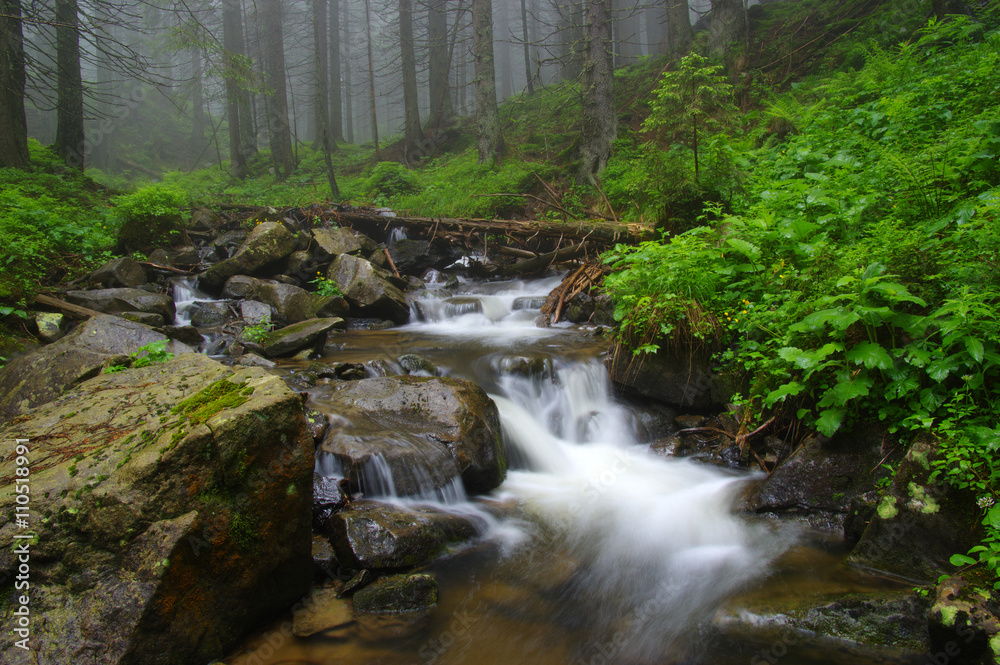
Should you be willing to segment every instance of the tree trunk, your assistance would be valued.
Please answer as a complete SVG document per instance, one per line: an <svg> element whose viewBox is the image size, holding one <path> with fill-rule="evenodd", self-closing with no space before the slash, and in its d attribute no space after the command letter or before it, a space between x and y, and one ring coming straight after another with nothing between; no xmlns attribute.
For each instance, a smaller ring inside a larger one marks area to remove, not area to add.
<svg viewBox="0 0 1000 665"><path fill-rule="evenodd" d="M646 40L650 54L657 54L666 52L667 33L666 28L667 23L665 3L673 2L677 0L661 0L660 2L654 3L647 6L645 10Z"/></svg>
<svg viewBox="0 0 1000 665"><path fill-rule="evenodd" d="M330 0L329 7L329 64L328 77L330 93L329 98L330 123L329 130L331 145L331 150L336 150L336 142L344 142L341 77L340 30L340 0Z"/></svg>
<svg viewBox="0 0 1000 665"><path fill-rule="evenodd" d="M371 112L371 125L375 151L376 160L380 160L379 140L377 118L377 108L374 75L374 70L372 44L372 37L370 4L369 0L365 0L365 11L367 42L368 72Z"/></svg>
<svg viewBox="0 0 1000 665"><path fill-rule="evenodd" d="M454 114L449 86L450 60L448 40L446 0L431 0L428 4L428 41L429 59L428 63L429 93L429 118L427 126L435 128L448 124Z"/></svg>
<svg viewBox="0 0 1000 665"><path fill-rule="evenodd" d="M711 23L709 29L709 53L712 58L722 58L730 48L741 41L745 34L746 25L742 0L712 0L711 17Z"/></svg>
<svg viewBox="0 0 1000 665"><path fill-rule="evenodd" d="M314 0L314 40L317 75L317 82L315 88L315 110L317 141L318 147L323 153L327 178L331 192L331 199L338 199L340 194L332 164L331 155L331 138L328 102L329 98L328 82L329 78L327 59L329 53L327 41L328 32L327 19L327 0Z"/></svg>
<svg viewBox="0 0 1000 665"><path fill-rule="evenodd" d="M558 55L560 62L560 78L564 81L574 80L581 75L583 56L582 50L584 10L581 0L570 0L566 5L559 6L559 40Z"/></svg>
<svg viewBox="0 0 1000 665"><path fill-rule="evenodd" d="M24 102L25 85L26 77L20 0L0 0L0 168L27 168L30 163Z"/></svg>
<svg viewBox="0 0 1000 665"><path fill-rule="evenodd" d="M529 94L533 93L534 89L531 56L529 38L528 12L527 11L526 0L520 0L520 4L523 51L526 81L526 87Z"/></svg>
<svg viewBox="0 0 1000 665"><path fill-rule="evenodd" d="M277 179L284 179L291 175L295 167L289 121L282 25L282 13L281 0L261 0L261 21L263 28L264 59L268 87L273 91L268 108L268 129L272 162Z"/></svg>
<svg viewBox="0 0 1000 665"><path fill-rule="evenodd" d="M222 5L223 11L223 59L225 76L226 103L229 134L230 174L237 179L243 179L246 175L246 156L244 148L242 123L249 121L241 103L241 87L236 73L243 68L243 41L242 12L239 0L224 0Z"/></svg>
<svg viewBox="0 0 1000 665"><path fill-rule="evenodd" d="M412 0L399 0L399 9L401 61L404 105L404 133L405 155L407 163L414 162L424 155L423 147L424 137L420 123L416 71L416 60L413 39L413 27Z"/></svg>
<svg viewBox="0 0 1000 665"><path fill-rule="evenodd" d="M475 74L475 86L477 142L480 163L501 163L505 147L502 135L496 95L493 41L492 6L491 0L473 0L472 6L473 22L473 55Z"/></svg>
<svg viewBox="0 0 1000 665"><path fill-rule="evenodd" d="M581 163L577 178L578 184L594 183L607 164L611 151L611 146L617 134L617 119L614 100L614 81L611 24L611 0L587 0L584 51L585 58L581 81L582 95Z"/></svg>
<svg viewBox="0 0 1000 665"><path fill-rule="evenodd" d="M55 0L57 63L57 117L56 150L68 166L84 168L85 158L83 96L83 88L80 64L79 29L79 21L77 0Z"/></svg>
<svg viewBox="0 0 1000 665"><path fill-rule="evenodd" d="M342 42L344 49L344 58L345 64L343 68L344 76L344 117L343 115L345 136L346 141L351 144L355 143L354 126L353 94L351 73L352 69L350 57L350 43L349 16L347 12L347 4L345 1L343 10L345 15L342 24Z"/></svg>
<svg viewBox="0 0 1000 665"><path fill-rule="evenodd" d="M666 40L667 53L674 57L680 56L688 49L693 37L688 0L666 0L667 5L666 10L667 31Z"/></svg>
<svg viewBox="0 0 1000 665"><path fill-rule="evenodd" d="M190 151L195 160L201 152L205 144L206 124L206 118L204 105L202 79L203 77L201 49L198 45L191 49L192 105L192 132L190 142ZM197 167L197 163L192 163L192 167Z"/></svg>
<svg viewBox="0 0 1000 665"><path fill-rule="evenodd" d="M510 32L509 25L509 16L506 0L501 0L497 17L498 33L500 37L495 43L495 47L498 51L495 61L495 67L499 81L498 99L502 100L511 96L513 92L513 84L511 60L511 51L509 39Z"/></svg>

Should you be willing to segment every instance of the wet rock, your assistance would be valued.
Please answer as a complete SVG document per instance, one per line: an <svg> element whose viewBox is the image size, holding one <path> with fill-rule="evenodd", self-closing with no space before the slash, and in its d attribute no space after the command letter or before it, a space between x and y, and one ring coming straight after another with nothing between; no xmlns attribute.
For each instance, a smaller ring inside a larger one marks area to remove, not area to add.
<svg viewBox="0 0 1000 665"><path fill-rule="evenodd" d="M248 367L272 368L276 366L276 363L253 353L246 353L239 355L234 364L239 366Z"/></svg>
<svg viewBox="0 0 1000 665"><path fill-rule="evenodd" d="M309 389L315 386L318 380L317 374L307 371L295 371L285 376L284 379L287 385L294 390L300 391Z"/></svg>
<svg viewBox="0 0 1000 665"><path fill-rule="evenodd" d="M294 613L292 633L299 637L306 637L340 627L353 622L352 604L351 600L338 598L335 588L321 588L313 590L306 600L305 605L301 610Z"/></svg>
<svg viewBox="0 0 1000 665"><path fill-rule="evenodd" d="M655 399L676 408L700 410L722 409L729 401L734 391L727 378L712 372L707 361L696 357L677 358L663 352L635 357L629 350L614 346L608 356L606 363L612 382L623 391Z"/></svg>
<svg viewBox="0 0 1000 665"><path fill-rule="evenodd" d="M257 226L249 235L238 251L229 258L215 264L199 276L199 282L209 288L222 287L229 278L235 275L257 275L273 269L290 254L295 250L297 242L295 236L279 223L266 222Z"/></svg>
<svg viewBox="0 0 1000 665"><path fill-rule="evenodd" d="M437 258L429 252L430 246L429 241L404 239L395 242L388 250L393 262L400 273L419 274L432 267L436 264Z"/></svg>
<svg viewBox="0 0 1000 665"><path fill-rule="evenodd" d="M368 237L347 228L336 227L329 229L313 229L312 233L315 244L315 252L318 258L322 260L334 256L345 254L356 254L360 253L369 254L377 249L378 245Z"/></svg>
<svg viewBox="0 0 1000 665"><path fill-rule="evenodd" d="M328 420L325 415L311 408L305 409L305 415L311 436L317 444L321 442L328 428Z"/></svg>
<svg viewBox="0 0 1000 665"><path fill-rule="evenodd" d="M345 381L349 381L365 379L368 375L363 364L355 363L338 363L336 370L336 375L338 379Z"/></svg>
<svg viewBox="0 0 1000 665"><path fill-rule="evenodd" d="M211 245L219 257L224 258L233 256L243 244L249 235L247 230L242 229L235 229L222 233Z"/></svg>
<svg viewBox="0 0 1000 665"><path fill-rule="evenodd" d="M314 579L321 582L333 573L336 569L338 564L334 550L327 538L321 535L313 535L311 551L314 571Z"/></svg>
<svg viewBox="0 0 1000 665"><path fill-rule="evenodd" d="M6 420L56 398L72 386L98 375L104 367L125 362L127 355L152 342L167 341L167 337L145 326L115 316L101 315L85 321L61 339L34 352L10 360L0 371L0 420ZM165 349L175 354L190 353L193 349L177 342L171 342Z"/></svg>
<svg viewBox="0 0 1000 665"><path fill-rule="evenodd" d="M200 354L187 354L165 363L97 377L0 430L5 438L29 437L32 449L32 528L38 536L31 549L31 605L33 616L45 618L32 624L32 645L36 662L93 665L137 663L205 663L224 656L245 632L300 599L312 580L309 500L314 459L298 396L262 369L230 369ZM14 522L0 526L0 570L11 571L16 565ZM15 506L13 485L0 489L0 512L12 515ZM22 662L9 639L0 645L2 662ZM9 454L0 464L0 477L14 477L15 458ZM3 620L9 623L13 606L7 606Z"/></svg>
<svg viewBox="0 0 1000 665"><path fill-rule="evenodd" d="M346 596L371 583L375 577L366 568L359 571L346 582L340 592L339 596Z"/></svg>
<svg viewBox="0 0 1000 665"><path fill-rule="evenodd" d="M157 265L173 267L173 261L171 255L166 249L158 248L149 254L149 262Z"/></svg>
<svg viewBox="0 0 1000 665"><path fill-rule="evenodd" d="M321 533L326 533L326 526L332 515L347 506L347 498L340 486L339 479L331 477L314 474L313 483L313 499L312 518L314 530Z"/></svg>
<svg viewBox="0 0 1000 665"><path fill-rule="evenodd" d="M406 277L406 283L405 290L410 291L418 291L422 290L426 288L426 286L422 280L414 276L410 275Z"/></svg>
<svg viewBox="0 0 1000 665"><path fill-rule="evenodd" d="M223 297L233 299L253 299L256 295L259 285L264 281L259 279L245 275L235 275L227 280L224 286L222 293Z"/></svg>
<svg viewBox="0 0 1000 665"><path fill-rule="evenodd" d="M425 358L416 354L405 354L397 359L401 367L405 370L407 374L412 374L428 376L438 376L441 372L434 364Z"/></svg>
<svg viewBox="0 0 1000 665"><path fill-rule="evenodd" d="M197 302L191 305L190 312L192 325L198 328L219 326L228 322L234 318L228 301L208 301L204 302Z"/></svg>
<svg viewBox="0 0 1000 665"><path fill-rule="evenodd" d="M353 503L348 509L333 513L323 529L328 534L341 564L356 569L392 569L416 566L432 559L444 549L446 542L445 534L431 517L386 504L366 500Z"/></svg>
<svg viewBox="0 0 1000 665"><path fill-rule="evenodd" d="M171 251L170 257L171 261L170 265L194 266L200 262L201 258L197 249L193 245L182 246Z"/></svg>
<svg viewBox="0 0 1000 665"><path fill-rule="evenodd" d="M1000 642L1000 599L992 587L995 580L974 571L969 571L970 580L960 576L952 576L943 580L937 585L934 604L928 614L928 628L931 652L940 658L937 662L953 663L957 665L978 665L982 663L996 663L999 659L994 645Z"/></svg>
<svg viewBox="0 0 1000 665"><path fill-rule="evenodd" d="M169 338L195 348L199 346L204 341L199 331L193 326L171 326L160 327L158 332L161 332Z"/></svg>
<svg viewBox="0 0 1000 665"><path fill-rule="evenodd" d="M62 328L65 316L59 313L45 312L38 312L33 316L38 330L38 334L41 339L47 343L53 343L64 335Z"/></svg>
<svg viewBox="0 0 1000 665"><path fill-rule="evenodd" d="M192 213L189 227L197 231L209 231L215 228L219 222L219 215L216 213L206 208L196 208Z"/></svg>
<svg viewBox="0 0 1000 665"><path fill-rule="evenodd" d="M103 265L88 276L87 280L105 287L137 287L147 282L147 273L145 268L130 258L122 257L111 261Z"/></svg>
<svg viewBox="0 0 1000 665"><path fill-rule="evenodd" d="M386 317L397 323L405 323L409 317L409 307L405 296L401 290L392 284L389 273L360 258L342 254L329 267L327 277L336 283L353 309L363 316Z"/></svg>
<svg viewBox="0 0 1000 665"><path fill-rule="evenodd" d="M933 436L926 434L918 437L911 446L896 473L890 488L876 506L876 511L849 559L852 564L890 572L909 579L927 582L933 581L940 575L955 570L948 560L953 554L966 552L980 541L979 511L974 493L953 489L941 480L930 482L931 463L939 453L939 444Z"/></svg>
<svg viewBox="0 0 1000 665"><path fill-rule="evenodd" d="M535 356L531 357L523 356L506 356L501 358L496 369L502 374L513 375L528 377L552 377L552 363L551 358L544 356Z"/></svg>
<svg viewBox="0 0 1000 665"><path fill-rule="evenodd" d="M154 328L159 328L165 325L164 317L159 314L148 312L124 312L117 315L127 320Z"/></svg>
<svg viewBox="0 0 1000 665"><path fill-rule="evenodd" d="M296 323L316 317L316 309L313 295L299 287L274 281L266 280L259 282L253 297L258 300L272 307L277 318L288 323Z"/></svg>
<svg viewBox="0 0 1000 665"><path fill-rule="evenodd" d="M328 317L332 316L345 317L350 313L350 305L344 297L340 296L321 296L313 294L314 306L317 317Z"/></svg>
<svg viewBox="0 0 1000 665"><path fill-rule="evenodd" d="M395 575L380 579L354 594L354 608L358 613L379 614L428 610L437 604L438 596L438 586L433 577L423 574L415 575Z"/></svg>
<svg viewBox="0 0 1000 665"><path fill-rule="evenodd" d="M149 293L144 290L132 288L115 288L86 291L69 291L66 295L66 300L71 303L89 308L106 314L117 314L125 312L147 312L161 315L165 321L173 321L175 313L173 300L167 295Z"/></svg>
<svg viewBox="0 0 1000 665"><path fill-rule="evenodd" d="M523 296L515 299L512 304L512 311L531 310L537 310L541 309L545 302L546 296L536 297Z"/></svg>
<svg viewBox="0 0 1000 665"><path fill-rule="evenodd" d="M308 251L294 251L288 258L286 269L286 274L298 280L308 280L315 272L315 261Z"/></svg>
<svg viewBox="0 0 1000 665"><path fill-rule="evenodd" d="M271 324L272 314L271 306L265 303L253 300L245 300L240 303L240 314L243 321L249 325Z"/></svg>
<svg viewBox="0 0 1000 665"><path fill-rule="evenodd" d="M346 470L353 486L363 491L365 475L371 483L373 458L380 460L391 470L396 491L402 495L415 494L442 487L460 474L465 488L472 493L486 492L498 486L505 478L507 465L500 439L499 417L495 405L481 388L468 381L459 379L400 376L368 379L338 384L329 392L314 398L332 412L342 415L346 421L332 426L321 448L337 457Z"/></svg>
<svg viewBox="0 0 1000 665"><path fill-rule="evenodd" d="M320 319L312 319L300 322L270 333L264 343L264 349L267 356L278 357L292 355L303 349L322 346L329 331L345 326L343 319L333 317Z"/></svg>

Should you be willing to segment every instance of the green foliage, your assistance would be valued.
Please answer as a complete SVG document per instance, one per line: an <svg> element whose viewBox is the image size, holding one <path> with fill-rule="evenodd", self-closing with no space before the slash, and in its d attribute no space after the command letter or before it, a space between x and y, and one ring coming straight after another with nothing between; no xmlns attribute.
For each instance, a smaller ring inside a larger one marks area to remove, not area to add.
<svg viewBox="0 0 1000 665"><path fill-rule="evenodd" d="M315 286L317 294L326 297L336 296L343 297L343 293L336 282L322 276L321 273L317 273L317 277L309 282L311 284Z"/></svg>
<svg viewBox="0 0 1000 665"><path fill-rule="evenodd" d="M174 234L180 231L182 226L181 209L187 202L187 198L182 191L168 185L158 184L144 187L132 193L116 197L111 201L114 206L113 217L119 225L118 238L119 251L129 253L139 250L145 251L170 244Z"/></svg>
<svg viewBox="0 0 1000 665"><path fill-rule="evenodd" d="M260 344L266 340L271 330L271 325L264 323L245 326L239 335L239 339L253 343Z"/></svg>
<svg viewBox="0 0 1000 665"><path fill-rule="evenodd" d="M422 188L421 180L419 175L398 162L379 162L372 171L371 175L364 183L366 194L376 202L382 201L387 202L390 198L403 194L411 194L418 193Z"/></svg>
<svg viewBox="0 0 1000 665"><path fill-rule="evenodd" d="M131 362L127 365L112 365L105 368L102 373L115 373L123 371L129 368L140 368L162 363L174 358L174 354L165 350L167 340L161 340L156 342L152 342L141 347L134 352L130 353L129 356Z"/></svg>

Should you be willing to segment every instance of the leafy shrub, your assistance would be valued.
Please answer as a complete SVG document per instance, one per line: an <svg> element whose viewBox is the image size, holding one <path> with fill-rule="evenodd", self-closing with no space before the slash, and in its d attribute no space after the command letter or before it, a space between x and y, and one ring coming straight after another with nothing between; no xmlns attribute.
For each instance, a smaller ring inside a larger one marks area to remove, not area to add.
<svg viewBox="0 0 1000 665"><path fill-rule="evenodd" d="M115 207L113 214L119 225L118 236L118 251L128 254L137 251L147 252L158 247L169 245L174 235L182 229L181 207L187 204L187 199L182 191L166 185L152 185L140 189L133 193L116 197L112 202Z"/></svg>
<svg viewBox="0 0 1000 665"><path fill-rule="evenodd" d="M380 162L375 167L370 176L365 182L364 186L369 196L378 202L381 198L386 200L397 195L418 193L423 187L419 175L398 162Z"/></svg>

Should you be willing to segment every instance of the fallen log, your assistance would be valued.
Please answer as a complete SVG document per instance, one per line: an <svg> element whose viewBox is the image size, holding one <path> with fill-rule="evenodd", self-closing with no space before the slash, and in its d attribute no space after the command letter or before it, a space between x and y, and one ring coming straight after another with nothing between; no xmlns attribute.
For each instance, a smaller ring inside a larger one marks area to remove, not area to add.
<svg viewBox="0 0 1000 665"><path fill-rule="evenodd" d="M102 313L92 309L77 305L49 296L43 294L39 294L35 296L34 300L40 304L59 309L69 314L82 318L88 318L102 315Z"/></svg>
<svg viewBox="0 0 1000 665"><path fill-rule="evenodd" d="M552 264L557 262L570 260L576 258L582 254L587 250L587 242L582 243L543 254L533 258L518 262L506 268L506 272L518 274L534 272L542 270Z"/></svg>

